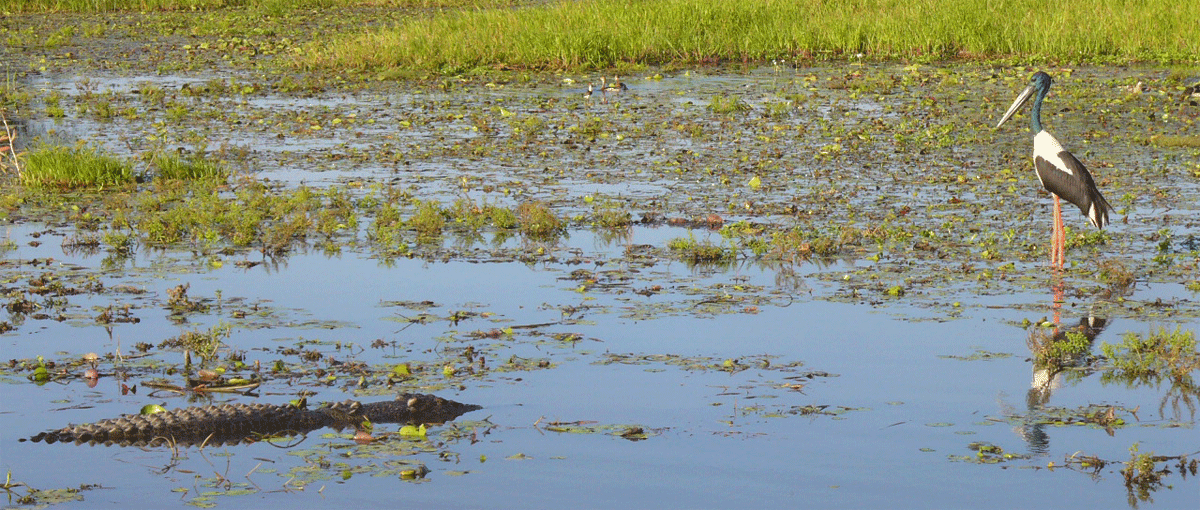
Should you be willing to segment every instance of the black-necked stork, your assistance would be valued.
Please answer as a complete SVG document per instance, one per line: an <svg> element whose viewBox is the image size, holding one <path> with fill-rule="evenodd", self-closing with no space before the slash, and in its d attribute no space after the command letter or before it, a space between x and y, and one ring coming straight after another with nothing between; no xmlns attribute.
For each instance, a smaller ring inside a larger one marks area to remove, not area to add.
<svg viewBox="0 0 1200 510"><path fill-rule="evenodd" d="M1031 128L1035 132L1033 157L1037 174L1041 183L1054 197L1054 225L1052 234L1051 263L1060 269L1064 266L1065 234L1063 227L1060 198L1078 206L1094 226L1101 228L1109 224L1109 212L1113 210L1096 186L1093 177L1082 163L1062 146L1057 139L1043 129L1040 118L1042 103L1052 85L1052 78L1044 72L1036 72L1031 79L1031 83L1015 100L997 125L998 129L1025 103L1036 93L1031 116Z"/></svg>

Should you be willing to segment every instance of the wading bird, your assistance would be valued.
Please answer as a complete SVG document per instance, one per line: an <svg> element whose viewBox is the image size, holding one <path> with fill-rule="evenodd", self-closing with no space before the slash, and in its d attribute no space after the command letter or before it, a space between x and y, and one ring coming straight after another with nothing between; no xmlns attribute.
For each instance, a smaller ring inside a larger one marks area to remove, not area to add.
<svg viewBox="0 0 1200 510"><path fill-rule="evenodd" d="M594 90L593 84L589 83L588 86L587 90L583 97L585 101L590 102L591 98L593 94Z"/></svg>
<svg viewBox="0 0 1200 510"><path fill-rule="evenodd" d="M607 96L610 94L619 94L629 89L622 81L621 83L619 76L617 76L614 83L611 84L607 83L605 77L601 77L601 90L605 97L605 102L607 102Z"/></svg>
<svg viewBox="0 0 1200 510"><path fill-rule="evenodd" d="M1030 85L1019 95L1008 109L996 127L1001 127L1023 105L1036 93L1031 114L1031 128L1035 132L1033 156L1036 172L1042 185L1054 196L1054 224L1052 234L1051 263L1060 270L1064 265L1065 235L1063 227L1060 198L1078 206L1094 226L1101 228L1109 224L1109 213L1112 208L1097 188L1092 176L1082 163L1062 146L1053 136L1043 129L1040 118L1042 103L1052 84L1051 76L1043 72L1037 72L1032 76Z"/></svg>

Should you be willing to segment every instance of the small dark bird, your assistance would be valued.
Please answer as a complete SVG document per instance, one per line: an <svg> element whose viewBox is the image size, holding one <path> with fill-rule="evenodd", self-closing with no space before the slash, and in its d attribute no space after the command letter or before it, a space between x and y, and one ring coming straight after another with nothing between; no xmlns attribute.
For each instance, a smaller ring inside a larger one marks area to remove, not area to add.
<svg viewBox="0 0 1200 510"><path fill-rule="evenodd" d="M605 78L601 76L601 90L605 97L604 102L607 102L607 96L610 94L619 94L629 89L622 81L621 83L619 76L617 76L612 84L607 83Z"/></svg>

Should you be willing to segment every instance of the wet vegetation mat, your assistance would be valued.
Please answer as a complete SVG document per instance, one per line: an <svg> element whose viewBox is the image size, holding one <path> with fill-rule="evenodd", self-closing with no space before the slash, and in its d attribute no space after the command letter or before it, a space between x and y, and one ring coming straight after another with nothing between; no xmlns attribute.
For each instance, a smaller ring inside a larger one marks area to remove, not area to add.
<svg viewBox="0 0 1200 510"><path fill-rule="evenodd" d="M1103 28L1140 34L1127 40L1090 32L1044 47L1030 34L965 37L963 10L940 11L930 47L905 39L895 26L867 25L823 39L794 12L769 2L733 18L723 5L697 11L715 34L768 30L704 41L673 29L694 4L663 2L625 9L613 2L301 1L294 2L146 1L129 10L113 3L26 0L0 8L0 115L0 322L3 465L8 506L381 506L380 494L413 505L471 507L627 506L651 500L664 507L775 507L1014 506L1009 499L980 500L978 486L1065 507L1195 507L1200 307L1200 74L1192 29L1141 31L1142 13ZM222 403L339 413L307 430L271 430L227 444L163 437L134 444L46 445L24 440L44 431L120 418L138 423ZM1051 200L1033 171L1026 111L1001 130L993 127L1036 69L1055 77L1041 114L1046 128L1089 168L1113 210L1103 231L1066 207L1066 268L1050 268ZM404 393L427 394L483 407L449 420L375 420L319 402L386 402ZM884 6L810 12L846 24ZM537 482L540 490L512 500L510 488ZM434 34L449 34L456 45L429 45Z"/></svg>

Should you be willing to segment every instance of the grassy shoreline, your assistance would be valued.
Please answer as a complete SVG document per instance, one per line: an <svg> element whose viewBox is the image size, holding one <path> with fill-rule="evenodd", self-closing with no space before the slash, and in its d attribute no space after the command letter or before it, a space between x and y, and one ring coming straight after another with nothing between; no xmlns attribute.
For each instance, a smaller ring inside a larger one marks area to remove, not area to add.
<svg viewBox="0 0 1200 510"><path fill-rule="evenodd" d="M135 0L15 0L0 10L17 18L23 13L94 13L135 11L168 15L163 11L198 12L232 21L257 19L256 24L304 24L307 17L335 15L341 22L327 30L299 31L278 62L318 72L357 72L376 77L424 77L505 70L586 72L600 69L648 66L689 66L746 62L767 63L778 59L812 61L845 59L875 61L1005 60L1015 63L1196 64L1200 57L1200 3L1147 0L1142 2L1086 0L1050 7L1034 0L956 0L951 2L878 0L752 0L734 3L711 0L561 0L544 4L520 0ZM393 13L398 22L375 25L381 8ZM9 43L22 43L30 34L15 31L10 28Z"/></svg>
<svg viewBox="0 0 1200 510"><path fill-rule="evenodd" d="M1099 0L1084 0L1047 9L1044 3L1028 0L963 0L947 3L925 0L902 2L887 0L782 2L771 0L741 2L662 0L629 3L619 0L564 1L528 8L440 12L383 29L313 43L296 59L302 67L368 71L403 69L434 74L456 74L478 70L523 69L544 71L601 69L626 63L650 65L836 58L861 55L873 60L891 59L1016 58L1033 60L1174 63L1195 61L1200 53L1200 25L1185 20L1200 19L1200 4L1185 5L1158 0L1137 5Z"/></svg>

